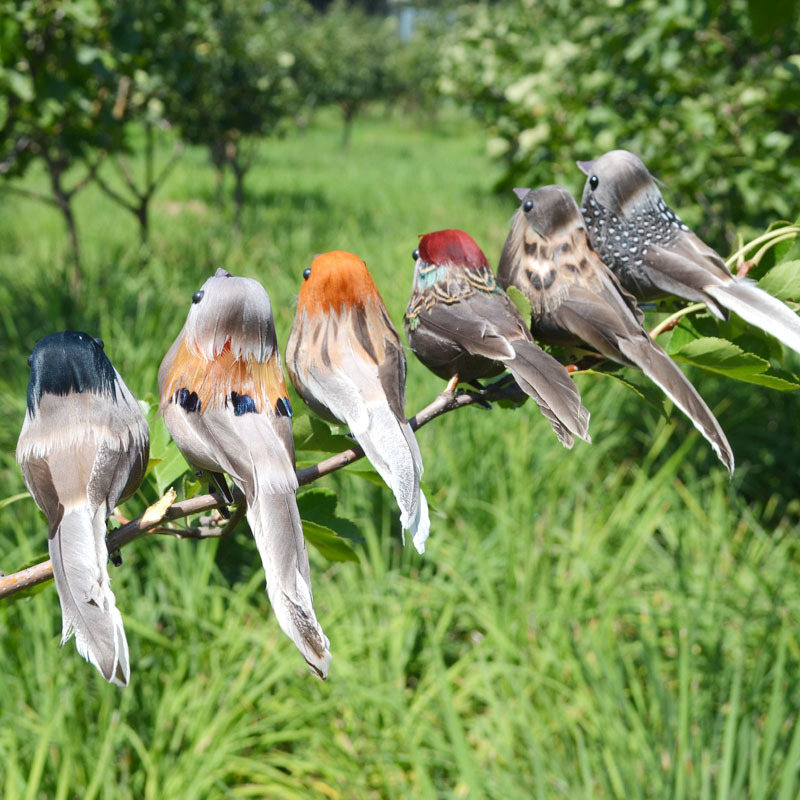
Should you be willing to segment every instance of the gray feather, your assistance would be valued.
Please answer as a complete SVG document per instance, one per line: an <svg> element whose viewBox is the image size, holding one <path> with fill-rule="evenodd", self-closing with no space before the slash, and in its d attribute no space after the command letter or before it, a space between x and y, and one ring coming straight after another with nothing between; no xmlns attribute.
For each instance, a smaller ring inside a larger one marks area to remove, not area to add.
<svg viewBox="0 0 800 800"><path fill-rule="evenodd" d="M620 338L619 343L620 351L660 388L691 421L709 443L718 457L732 475L734 468L734 456L724 432L713 414L697 391L671 358L651 340Z"/></svg>
<svg viewBox="0 0 800 800"><path fill-rule="evenodd" d="M317 620L314 612L307 551L294 492L272 494L260 490L248 505L247 518L254 536L266 575L267 592L280 627L291 638L313 672L322 679L326 679L331 659L329 642Z"/></svg>

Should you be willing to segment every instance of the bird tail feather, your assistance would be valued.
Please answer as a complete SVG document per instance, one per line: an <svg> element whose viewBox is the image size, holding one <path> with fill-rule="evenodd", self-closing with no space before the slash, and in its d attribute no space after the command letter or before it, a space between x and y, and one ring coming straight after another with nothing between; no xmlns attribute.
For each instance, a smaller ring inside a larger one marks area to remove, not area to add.
<svg viewBox="0 0 800 800"><path fill-rule="evenodd" d="M419 553L423 553L430 529L430 521L427 501L420 487L420 480L423 469L421 456L416 438L407 421L399 421L386 402L367 404L368 422L366 429L353 432L367 457L393 492L401 512L401 526L411 533L413 544Z"/></svg>
<svg viewBox="0 0 800 800"><path fill-rule="evenodd" d="M514 359L504 362L522 389L537 402L543 415L549 420L554 431L564 446L570 449L574 443L573 434L591 444L591 438L588 432L590 412L582 405L579 390L562 365L534 344L525 340L511 342L515 355Z"/></svg>
<svg viewBox="0 0 800 800"><path fill-rule="evenodd" d="M100 510L93 516L88 508L65 511L57 528L48 541L55 582L62 609L62 645L74 634L79 654L94 665L106 680L120 686L127 686L130 676L129 652L121 614L117 608L107 569L106 526Z"/></svg>
<svg viewBox="0 0 800 800"><path fill-rule="evenodd" d="M266 575L267 593L280 627L291 638L313 672L324 681L327 676L331 658L328 640L315 616L307 552L295 492L269 493L261 491L248 503L247 518L253 532Z"/></svg>
<svg viewBox="0 0 800 800"><path fill-rule="evenodd" d="M717 420L695 388L671 358L654 342L649 337L635 339L620 339L619 346L620 352L642 370L692 422L712 447L716 454L732 475L734 470L734 455L726 437Z"/></svg>
<svg viewBox="0 0 800 800"><path fill-rule="evenodd" d="M781 301L749 282L737 280L705 288L707 293L727 308L733 311L747 322L762 329L776 338L795 351L800 353L800 317Z"/></svg>

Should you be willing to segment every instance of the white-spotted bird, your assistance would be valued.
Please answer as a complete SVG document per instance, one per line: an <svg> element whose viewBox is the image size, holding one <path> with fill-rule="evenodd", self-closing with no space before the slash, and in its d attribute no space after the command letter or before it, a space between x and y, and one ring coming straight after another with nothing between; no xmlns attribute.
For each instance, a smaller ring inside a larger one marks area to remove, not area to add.
<svg viewBox="0 0 800 800"><path fill-rule="evenodd" d="M399 337L365 263L354 254L344 251L333 251L315 257L303 274L304 280L299 293L297 311L286 348L287 370L298 393L312 410L328 420L346 424L375 468L393 492L401 512L401 526L411 533L414 546L423 553L430 526L427 502L419 486L423 468L419 447L405 415L406 362Z"/></svg>
<svg viewBox="0 0 800 800"><path fill-rule="evenodd" d="M36 343L29 361L31 370L27 398L27 411L15 454L28 488L50 524L48 546L62 613L62 645L74 633L78 652L98 669L106 680L121 686L128 685L130 674L129 653L122 619L111 588L107 566L106 523L115 506L135 492L145 473L149 452L149 430L139 405L105 354L102 341L82 332L66 331L47 336Z"/></svg>
<svg viewBox="0 0 800 800"><path fill-rule="evenodd" d="M720 425L706 404L675 363L648 334L642 326L643 316L632 295L628 293L590 245L581 212L571 194L562 186L551 185L535 190L515 189L522 202L513 219L511 230L505 243L498 271L498 280L503 287L516 286L528 297L532 308L532 329L537 338L557 344L582 343L607 358L624 365L638 367L683 411L711 445L717 455L732 474L734 466L733 453Z"/></svg>
<svg viewBox="0 0 800 800"><path fill-rule="evenodd" d="M526 323L511 300L497 284L485 255L469 234L460 230L448 229L421 236L418 249L414 251L415 267L412 295L405 313L404 324L409 343L416 356L439 377L467 382L492 377L508 369L522 390L536 401L561 442L567 447L572 447L575 436L591 442L588 432L589 413L582 405L578 389L563 366L534 342Z"/></svg>
<svg viewBox="0 0 800 800"><path fill-rule="evenodd" d="M177 446L193 466L216 473L226 472L243 492L247 505L247 517L265 570L268 596L281 628L292 639L313 672L324 680L330 664L329 644L315 616L307 551L296 499L297 482L290 410L269 298L263 286L255 280L232 276L221 268L194 293L185 325L162 361L159 371L159 390L164 421Z"/></svg>
<svg viewBox="0 0 800 800"><path fill-rule="evenodd" d="M765 331L800 353L800 317L781 301L760 289L751 280L734 277L718 254L689 229L664 201L659 189L644 163L630 151L614 150L593 161L576 163L587 176L582 199L582 209L591 244L628 290L640 299L646 300L673 295L696 302L706 303L710 311L720 319L726 319L732 310L747 322Z"/></svg>

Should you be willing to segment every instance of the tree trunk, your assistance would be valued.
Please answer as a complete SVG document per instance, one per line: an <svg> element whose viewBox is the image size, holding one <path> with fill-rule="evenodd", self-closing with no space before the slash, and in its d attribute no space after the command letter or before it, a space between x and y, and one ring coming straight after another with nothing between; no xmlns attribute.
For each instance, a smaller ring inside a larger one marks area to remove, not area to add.
<svg viewBox="0 0 800 800"><path fill-rule="evenodd" d="M238 235L241 231L241 219L245 196L244 195L244 181L247 169L240 163L238 157L230 163L233 171L235 180L233 197L234 201L234 215L233 224L234 230Z"/></svg>
<svg viewBox="0 0 800 800"><path fill-rule="evenodd" d="M149 235L149 210L150 194L147 194L141 198L135 213L139 224L140 239L140 243L144 251L148 250Z"/></svg>
<svg viewBox="0 0 800 800"><path fill-rule="evenodd" d="M343 150L347 150L349 146L351 135L353 121L356 115L357 110L356 107L348 105L342 105L343 121L343 126L341 146Z"/></svg>
<svg viewBox="0 0 800 800"><path fill-rule="evenodd" d="M214 141L208 145L210 160L215 170L215 181L214 200L216 207L221 209L223 205L224 177L225 179L224 171L226 163L225 154L225 143L222 141Z"/></svg>

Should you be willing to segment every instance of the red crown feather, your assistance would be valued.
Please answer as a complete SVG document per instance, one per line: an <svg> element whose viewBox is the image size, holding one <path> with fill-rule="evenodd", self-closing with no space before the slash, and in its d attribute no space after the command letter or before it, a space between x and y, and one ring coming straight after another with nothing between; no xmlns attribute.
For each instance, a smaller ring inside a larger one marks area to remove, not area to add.
<svg viewBox="0 0 800 800"><path fill-rule="evenodd" d="M419 248L420 256L426 263L442 264L449 264L473 269L484 268L489 266L486 256L471 236L462 230L452 229L447 229L423 235L420 240Z"/></svg>

